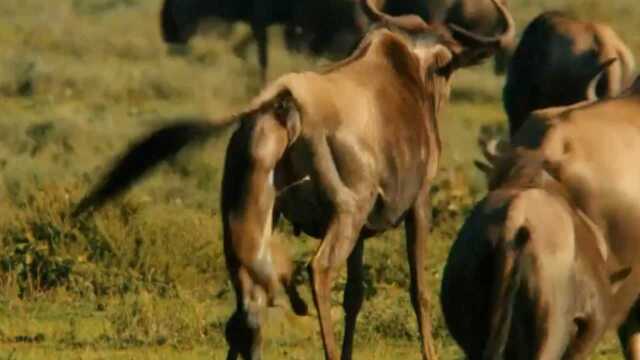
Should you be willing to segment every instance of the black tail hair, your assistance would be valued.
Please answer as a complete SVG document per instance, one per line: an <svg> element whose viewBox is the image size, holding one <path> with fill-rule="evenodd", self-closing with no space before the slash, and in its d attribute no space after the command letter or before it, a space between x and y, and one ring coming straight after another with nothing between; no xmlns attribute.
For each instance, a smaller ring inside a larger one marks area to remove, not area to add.
<svg viewBox="0 0 640 360"><path fill-rule="evenodd" d="M180 119L172 124L164 126L133 144L120 160L116 162L114 166L98 185L94 187L90 193L84 197L71 214L75 217L88 211L99 209L108 200L122 193L161 162L175 155L189 145L198 142L202 142L219 133L230 126L232 122L217 124L201 119Z"/></svg>

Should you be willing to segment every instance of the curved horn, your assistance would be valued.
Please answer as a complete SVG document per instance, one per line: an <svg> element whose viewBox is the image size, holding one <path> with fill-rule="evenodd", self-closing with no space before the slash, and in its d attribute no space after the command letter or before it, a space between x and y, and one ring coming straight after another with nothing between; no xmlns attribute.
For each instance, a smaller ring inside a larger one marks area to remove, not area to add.
<svg viewBox="0 0 640 360"><path fill-rule="evenodd" d="M597 91L597 86L600 80L606 69L619 59L615 58L611 58L600 65L600 67L597 73L589 83L587 87L586 98L590 101L594 101L598 100Z"/></svg>
<svg viewBox="0 0 640 360"><path fill-rule="evenodd" d="M515 37L516 31L515 22L507 7L499 0L491 0L501 15L505 23L505 29L503 33L495 36L486 36L474 33L455 24L450 24L448 25L450 29L466 39L466 40L481 46L497 46L502 47L511 42L512 42Z"/></svg>
<svg viewBox="0 0 640 360"><path fill-rule="evenodd" d="M484 158L490 163L488 164L494 165L511 150L511 145L505 141L497 138L486 140L480 140L479 145L483 154Z"/></svg>
<svg viewBox="0 0 640 360"><path fill-rule="evenodd" d="M374 0L360 0L361 7L363 12L367 18L376 23L380 23L393 26L408 32L422 32L431 28L423 19L416 15L412 15L392 16L384 13L377 8L374 3Z"/></svg>

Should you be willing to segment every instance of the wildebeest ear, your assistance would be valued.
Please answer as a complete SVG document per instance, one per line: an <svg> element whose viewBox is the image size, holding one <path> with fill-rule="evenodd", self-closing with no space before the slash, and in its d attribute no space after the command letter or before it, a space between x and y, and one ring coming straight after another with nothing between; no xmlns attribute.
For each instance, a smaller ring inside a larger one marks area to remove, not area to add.
<svg viewBox="0 0 640 360"><path fill-rule="evenodd" d="M632 267L626 267L622 269L613 273L609 276L609 278L611 289L612 294L615 294L620 288L624 280L628 278L632 271Z"/></svg>

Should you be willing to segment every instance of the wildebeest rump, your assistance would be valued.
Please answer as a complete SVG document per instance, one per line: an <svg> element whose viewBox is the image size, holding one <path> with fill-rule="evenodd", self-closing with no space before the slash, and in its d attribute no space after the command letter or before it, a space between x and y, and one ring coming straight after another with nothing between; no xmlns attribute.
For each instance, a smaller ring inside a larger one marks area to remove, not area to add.
<svg viewBox="0 0 640 360"><path fill-rule="evenodd" d="M513 37L513 20L504 6L496 2L504 18L506 32L492 37L481 37L457 28L458 41L443 27L431 27L417 17L391 17L363 4L363 10L379 26L367 34L356 51L347 59L322 72L307 72L285 75L263 90L246 111L221 123L203 121L182 123L160 129L132 147L107 176L78 206L77 213L102 203L125 189L149 169L191 142L208 137L226 125L241 122L228 144L222 187L222 214L226 262L237 297L237 308L226 326L230 357L259 358L265 307L274 302L277 289L284 285L296 313L305 313L306 309L290 281L290 273L278 265L286 263L280 251L273 251L271 237L274 219L281 214L303 232L323 239L309 266L313 297L318 314L326 358L338 359L338 350L332 329L329 300L332 278L339 266L346 262L348 273L343 306L346 314L342 355L347 359L351 357L356 318L363 300L362 267L363 239L405 222L411 281L411 297L422 341L421 351L425 360L434 358L424 267L430 215L429 190L438 165L441 148L436 116L448 98L450 75L459 67L474 63L487 56L507 37Z"/></svg>
<svg viewBox="0 0 640 360"><path fill-rule="evenodd" d="M536 352L517 354L519 348L533 348L552 352L550 358L583 358L589 355L604 330L616 327L627 358L637 359L640 355L640 331L638 297L640 290L640 242L637 237L640 220L640 171L635 164L640 155L640 91L632 88L617 98L534 111L514 137L509 151L493 160L494 168L490 177L490 195L517 185L521 188L542 188L546 191L552 183L570 206L566 213L582 213L601 237L595 236L591 246L575 237L575 244L587 244L582 255L578 252L573 258L586 264L581 270L565 270L563 275L574 274L569 286L556 297L569 308L570 324L564 327L557 327L557 321L550 324L544 316L533 316L538 307L526 303L532 293L534 299L540 299L539 293L527 292L528 287L520 288L515 302L511 302L514 313L525 313L518 319L514 317L503 344L511 358L529 358ZM480 285L499 282L489 248L491 243L486 237L496 222L481 214L475 214L468 219L450 255L443 278L442 303L445 316L454 336L466 350L479 357L487 345L484 335L489 328L490 316L496 316L497 311L490 308L491 290ZM521 330L513 321L525 324L524 316L529 316L528 323L539 324L538 334ZM559 216L550 217L549 238L559 236ZM552 211L553 202L549 200L533 208L532 213ZM464 325L459 317L465 306L469 306L475 317L464 318ZM534 288L543 291L550 281L540 282ZM557 300L542 308L545 312L558 305ZM553 340L560 341L553 346L545 346L554 332ZM488 349L490 354L496 354L499 346ZM464 296L465 291L474 291L474 297ZM510 243L506 237L498 241ZM533 262L528 270L537 265ZM508 306L503 300L500 305Z"/></svg>
<svg viewBox="0 0 640 360"><path fill-rule="evenodd" d="M598 97L616 96L633 81L634 59L630 51L614 31L607 25L576 20L563 13L553 11L544 13L535 18L526 28L510 63L506 82L503 93L504 106L509 118L510 130L513 135L532 111L549 107L568 105L586 100L588 83L601 69L603 64L609 60L616 59L614 63L607 67L598 83L597 92Z"/></svg>
<svg viewBox="0 0 640 360"><path fill-rule="evenodd" d="M511 171L476 207L466 220L451 250L443 276L441 299L446 321L451 333L470 359L577 359L587 357L608 326L609 315L620 279L610 282L611 275L606 267L607 245L600 230L572 201L560 183L547 173L537 156L522 156L510 167Z"/></svg>

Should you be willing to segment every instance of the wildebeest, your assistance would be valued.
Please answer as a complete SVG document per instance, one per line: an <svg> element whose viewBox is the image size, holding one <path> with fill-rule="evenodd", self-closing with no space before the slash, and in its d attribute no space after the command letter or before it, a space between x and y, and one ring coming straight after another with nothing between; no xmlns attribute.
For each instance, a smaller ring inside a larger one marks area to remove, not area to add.
<svg viewBox="0 0 640 360"><path fill-rule="evenodd" d="M417 14L430 23L456 24L475 33L489 35L500 31L503 24L499 13L493 5L491 0L373 0L387 13L394 15ZM496 54L495 63L495 73L501 73L505 71L507 62L515 46L515 38L504 40ZM502 4L507 5L507 0L501 0Z"/></svg>
<svg viewBox="0 0 640 360"><path fill-rule="evenodd" d="M359 21L356 16L357 0L309 0L302 1L290 0L165 0L161 12L161 29L165 43L177 45L186 45L191 37L195 34L200 22L213 17L231 21L243 21L249 23L258 46L258 59L264 81L268 61L268 47L267 26L274 24L285 24L285 36L288 44L295 48L306 48L315 53L334 52L347 55L356 45L363 34L365 24Z"/></svg>
<svg viewBox="0 0 640 360"><path fill-rule="evenodd" d="M234 21L244 21L249 23L258 46L258 58L262 73L263 81L266 77L268 36L266 30L269 25L278 23L285 24L291 20L295 0L165 0L161 12L161 27L163 38L168 44L177 45L186 45L191 37L196 33L199 24L202 20L213 17Z"/></svg>
<svg viewBox="0 0 640 360"><path fill-rule="evenodd" d="M360 11L359 0L309 0L297 2L290 24L285 32L287 46L296 50L305 50L315 55L327 55L334 58L341 58L351 53L365 34L368 23Z"/></svg>
<svg viewBox="0 0 640 360"><path fill-rule="evenodd" d="M508 178L503 179L476 207L465 223L451 251L444 273L441 296L444 315L451 333L470 359L573 359L586 357L606 328L614 293L605 264L606 244L601 232L572 202L560 184L541 167L537 157L522 156Z"/></svg>
<svg viewBox="0 0 640 360"><path fill-rule="evenodd" d="M607 60L616 59L615 63L607 67L597 87L597 97L616 96L633 81L634 58L631 52L614 31L607 25L576 20L563 13L554 11L543 13L534 19L526 28L510 63L506 82L503 93L504 105L509 118L510 132L514 134L532 111L553 106L569 105L586 99L587 85Z"/></svg>
<svg viewBox="0 0 640 360"><path fill-rule="evenodd" d="M404 223L407 235L411 297L422 341L421 351L425 359L434 357L424 266L430 221L429 190L438 165L441 148L436 117L448 98L450 76L457 68L475 63L489 55L505 38L514 36L513 20L505 7L496 1L505 21L504 32L490 37L479 36L454 27L456 41L447 28L428 25L417 16L391 17L363 4L363 10L379 27L370 31L350 57L322 72L305 72L285 75L263 90L247 110L222 122L199 121L183 122L162 128L133 146L106 177L78 206L76 214L100 204L122 191L148 170L195 140L207 138L226 126L239 122L227 148L221 194L225 257L237 300L237 309L227 324L228 358L260 358L265 306L274 303L276 291L283 284L296 313L306 313L306 308L290 281L290 274L277 266L284 263L280 252L271 250L273 223L281 214L297 229L323 240L309 266L313 299L317 310L326 357L337 360L338 350L333 333L329 299L332 279L337 269L346 262L348 272L343 305L346 314L342 356L350 359L357 315L363 300L363 239Z"/></svg>
<svg viewBox="0 0 640 360"><path fill-rule="evenodd" d="M491 192L468 219L451 251L444 273L441 297L444 314L452 333L471 358L500 358L503 350L511 358L586 358L606 329L616 328L627 357L637 359L640 355L640 308L638 303L640 290L640 242L637 237L640 220L640 172L634 163L640 154L640 92L634 88L615 98L535 111L515 135L506 153L493 159L489 186ZM519 197L529 191L546 192L546 200L533 202L522 210L516 206ZM525 224L529 240L518 239L513 234L513 224ZM536 236L532 229L540 229L542 248L529 247ZM574 253L564 253L563 246L575 246ZM556 260L565 259L565 268L560 268ZM543 220L525 221L535 215ZM557 204L565 204L562 212ZM553 245L563 240L562 246ZM519 221L510 221L510 215ZM523 355L518 349L527 349Z"/></svg>

